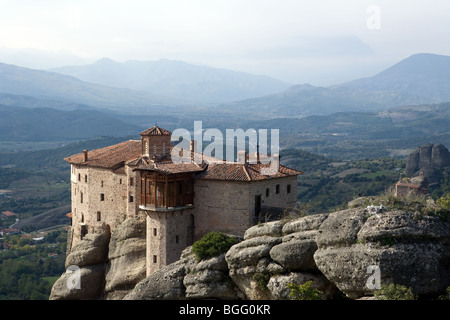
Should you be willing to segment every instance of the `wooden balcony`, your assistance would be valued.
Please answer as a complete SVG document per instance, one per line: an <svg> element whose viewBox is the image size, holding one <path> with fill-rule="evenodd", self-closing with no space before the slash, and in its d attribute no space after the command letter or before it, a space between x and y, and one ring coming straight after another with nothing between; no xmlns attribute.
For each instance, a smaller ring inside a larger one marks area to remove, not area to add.
<svg viewBox="0 0 450 320"><path fill-rule="evenodd" d="M159 173L149 172L151 173L143 173L141 177L141 188L140 209L152 211L164 211L177 210L183 208L192 208L194 204L193 178L191 174L169 174L167 175Z"/></svg>

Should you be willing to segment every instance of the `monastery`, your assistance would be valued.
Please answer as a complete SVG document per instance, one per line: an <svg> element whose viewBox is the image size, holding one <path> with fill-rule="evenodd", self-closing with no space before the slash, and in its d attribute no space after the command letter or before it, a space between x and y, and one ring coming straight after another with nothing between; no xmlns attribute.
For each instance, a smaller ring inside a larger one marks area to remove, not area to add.
<svg viewBox="0 0 450 320"><path fill-rule="evenodd" d="M131 140L96 150L87 151L65 158L71 165L71 174L72 224L68 239L68 251L88 233L112 231L128 217L142 216L146 218L147 256L147 276L165 266L178 260L183 249L192 244L210 231L216 231L243 236L246 229L257 223L266 210L272 208L288 208L295 207L297 198L297 176L303 172L279 165L279 155L273 157L279 169L274 175L262 175L262 169L270 166L257 161L251 164L245 151L240 151L236 162L230 163L211 157L201 155L202 162L194 161L194 155L198 156L195 142L191 141L191 163L174 163L171 159L171 150L177 146L171 146L171 132L155 126L142 132L140 140Z"/></svg>

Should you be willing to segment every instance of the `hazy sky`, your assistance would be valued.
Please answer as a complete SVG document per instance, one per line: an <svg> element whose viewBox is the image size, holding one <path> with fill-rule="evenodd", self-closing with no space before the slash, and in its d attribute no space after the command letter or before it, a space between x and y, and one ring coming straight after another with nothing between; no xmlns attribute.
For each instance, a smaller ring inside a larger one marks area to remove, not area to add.
<svg viewBox="0 0 450 320"><path fill-rule="evenodd" d="M47 68L60 65L92 62L103 57L109 57L117 61L172 59L273 76L292 83L332 84L374 74L404 58L416 53L423 52L450 55L450 0L388 0L382 1L370 0L148 0L0 0L0 61L31 67Z"/></svg>

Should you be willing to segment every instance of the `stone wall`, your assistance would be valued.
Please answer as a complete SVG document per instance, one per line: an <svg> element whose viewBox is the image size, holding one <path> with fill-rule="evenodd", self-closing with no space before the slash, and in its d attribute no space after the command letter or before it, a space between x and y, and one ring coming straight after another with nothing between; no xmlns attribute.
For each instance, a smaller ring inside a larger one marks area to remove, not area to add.
<svg viewBox="0 0 450 320"><path fill-rule="evenodd" d="M89 233L101 232L108 225L112 230L125 219L127 210L128 195L127 188L128 181L127 176L123 173L116 173L111 170L72 165L71 184L72 182L72 215L73 237L72 245L75 245L82 237L82 227Z"/></svg>
<svg viewBox="0 0 450 320"><path fill-rule="evenodd" d="M258 181L248 182L203 180L199 179L195 181L195 199L194 199L196 223L196 239L213 230L236 235L243 236L246 230L257 222L258 218L255 214L255 196L261 196L261 210L265 207L272 207L291 208L295 207L297 199L297 177L291 177ZM290 191L288 194L288 185L290 185Z"/></svg>

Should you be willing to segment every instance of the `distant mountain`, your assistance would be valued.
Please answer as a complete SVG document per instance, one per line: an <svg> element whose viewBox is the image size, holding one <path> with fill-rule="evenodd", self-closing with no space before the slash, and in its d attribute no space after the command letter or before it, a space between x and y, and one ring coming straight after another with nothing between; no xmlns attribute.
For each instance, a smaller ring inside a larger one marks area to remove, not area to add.
<svg viewBox="0 0 450 320"><path fill-rule="evenodd" d="M244 109L247 113L267 117L301 117L311 115L323 115L346 111L379 111L399 106L423 104L428 103L438 103L450 101L450 57L430 54L416 54L400 62L380 73L370 78L366 78L330 87L318 87L306 84L294 86L280 93L257 98L238 101L218 107L222 111L226 109L230 112L236 112Z"/></svg>
<svg viewBox="0 0 450 320"><path fill-rule="evenodd" d="M122 111L128 110L131 112L138 110L142 113L148 109L159 110L161 106L176 105L182 104L179 100L171 98L158 97L145 92L126 89L121 89L85 82L74 77L51 72L26 68L0 63L0 93L18 95L31 96L46 99L61 100L67 102L74 102L80 104L86 104L98 107L100 106Z"/></svg>
<svg viewBox="0 0 450 320"><path fill-rule="evenodd" d="M64 111L47 108L28 108L4 106L0 105L0 136L2 141L26 141L79 140L102 136L123 136L139 132L140 128L121 121L116 118L94 110L82 110Z"/></svg>
<svg viewBox="0 0 450 320"><path fill-rule="evenodd" d="M158 61L128 61L120 64L106 57L93 64L81 66L70 66L51 69L51 71L73 76L84 81L115 87L144 91L154 95L173 97L184 100L203 102L228 102L241 99L252 98L279 92L288 88L291 84L266 76L215 68L207 66L190 64L185 62L162 59Z"/></svg>
<svg viewBox="0 0 450 320"><path fill-rule="evenodd" d="M428 103L450 101L450 56L422 53L413 55L403 60L373 77L356 80L343 84L343 86L371 91L391 91L404 93L420 97L423 101Z"/></svg>

